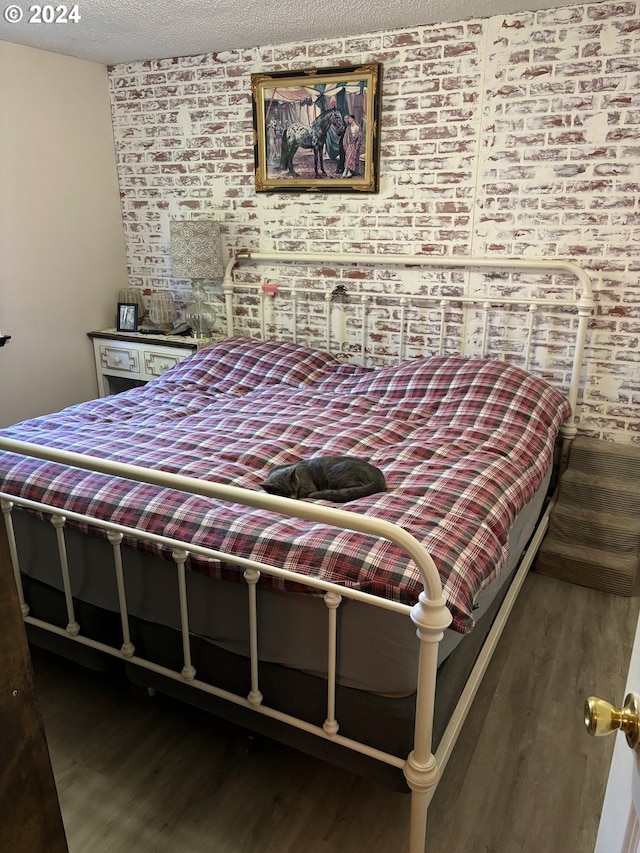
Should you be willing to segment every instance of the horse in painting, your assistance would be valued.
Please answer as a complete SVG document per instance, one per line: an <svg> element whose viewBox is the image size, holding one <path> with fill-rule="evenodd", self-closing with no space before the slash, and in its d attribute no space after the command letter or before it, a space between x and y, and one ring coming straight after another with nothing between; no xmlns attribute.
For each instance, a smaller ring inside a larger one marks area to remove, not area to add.
<svg viewBox="0 0 640 853"><path fill-rule="evenodd" d="M333 127L340 138L346 129L341 113L335 106L322 112L308 127L297 123L286 128L282 137L281 164L282 168L287 170L288 174L293 177L297 176L293 166L293 158L298 148L313 149L315 177L326 176L323 161L323 150L329 128Z"/></svg>

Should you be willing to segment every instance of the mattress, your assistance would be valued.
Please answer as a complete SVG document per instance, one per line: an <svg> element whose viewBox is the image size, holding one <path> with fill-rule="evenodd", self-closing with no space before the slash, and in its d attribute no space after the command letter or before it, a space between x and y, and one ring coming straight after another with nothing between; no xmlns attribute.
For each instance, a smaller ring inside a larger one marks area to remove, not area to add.
<svg viewBox="0 0 640 853"><path fill-rule="evenodd" d="M509 530L540 488L549 469L558 428L570 412L566 399L548 384L511 365L489 359L470 359L452 356L415 360L374 370L338 362L333 356L291 343L231 339L201 350L146 386L16 425L2 432L9 437L255 490L273 466L323 454L349 454L366 457L385 472L387 491L344 504L345 509L398 524L424 544L438 567L456 632L471 631L480 593L502 574L510 555ZM276 565L412 605L423 587L420 574L410 557L392 542L206 498L0 452L0 486L5 492L116 522ZM189 567L200 576L243 584L241 572L227 561L190 556ZM260 591L295 592L313 599L303 581L294 588L262 574ZM171 559L167 549L147 544L139 554ZM158 571L146 584L143 603L161 583Z"/></svg>
<svg viewBox="0 0 640 853"><path fill-rule="evenodd" d="M409 694L415 690L418 644L409 616L344 599L339 609L338 684L369 692L392 696ZM258 589L259 659L322 677L326 677L326 607L321 597L268 589ZM187 573L190 631L206 642L239 655L248 656L247 590L241 585L191 572ZM180 627L175 566L167 562L128 548L123 558L129 615L147 622L176 629ZM67 535L71 584L75 598L114 613L119 611L111 546L101 539L70 531ZM52 526L20 512L14 521L24 574L62 591L61 572L55 556L57 546ZM497 577L479 594L473 615L478 621L514 575L521 554L534 529L544 502L550 476L549 470L537 492L519 514L509 532L509 559ZM439 646L439 666L466 636L449 628Z"/></svg>

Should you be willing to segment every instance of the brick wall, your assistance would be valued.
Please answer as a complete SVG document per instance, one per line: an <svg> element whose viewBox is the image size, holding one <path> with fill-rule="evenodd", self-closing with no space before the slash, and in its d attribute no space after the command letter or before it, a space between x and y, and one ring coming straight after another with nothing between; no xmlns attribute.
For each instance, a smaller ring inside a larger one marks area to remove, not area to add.
<svg viewBox="0 0 640 853"><path fill-rule="evenodd" d="M177 287L170 277L168 226L169 218L212 217L221 220L227 252L243 248L285 250L555 257L577 261L592 272L599 302L589 332L581 429L588 434L622 442L640 442L640 317L638 184L640 179L640 10L636 2L599 2L546 11L427 26L362 36L121 65L109 69L115 139L131 283L151 290ZM250 73L365 62L383 62L380 169L382 182L379 194L256 194L254 186ZM561 347L562 324L538 331L540 346Z"/></svg>

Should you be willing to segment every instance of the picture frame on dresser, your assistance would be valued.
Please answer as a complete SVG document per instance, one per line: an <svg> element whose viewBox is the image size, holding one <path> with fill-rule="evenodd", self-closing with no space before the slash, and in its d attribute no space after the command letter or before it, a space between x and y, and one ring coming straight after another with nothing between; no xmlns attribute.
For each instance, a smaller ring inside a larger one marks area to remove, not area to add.
<svg viewBox="0 0 640 853"><path fill-rule="evenodd" d="M327 192L379 192L379 120L382 67L378 62L359 66L343 66L252 75L255 173L256 191Z"/></svg>
<svg viewBox="0 0 640 853"><path fill-rule="evenodd" d="M138 328L138 303L118 302L117 319L116 331L125 332L136 332Z"/></svg>

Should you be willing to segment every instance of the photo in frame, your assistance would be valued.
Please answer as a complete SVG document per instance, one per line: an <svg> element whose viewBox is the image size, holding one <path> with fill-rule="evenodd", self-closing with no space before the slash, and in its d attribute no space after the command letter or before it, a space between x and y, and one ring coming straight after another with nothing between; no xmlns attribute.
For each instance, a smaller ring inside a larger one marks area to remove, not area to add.
<svg viewBox="0 0 640 853"><path fill-rule="evenodd" d="M379 192L379 123L381 88L381 64L373 63L359 66L347 66L252 75L255 169L255 189L260 192L281 191L304 192Z"/></svg>
<svg viewBox="0 0 640 853"><path fill-rule="evenodd" d="M117 330L127 332L136 332L138 328L138 303L132 303L118 302L117 323Z"/></svg>

